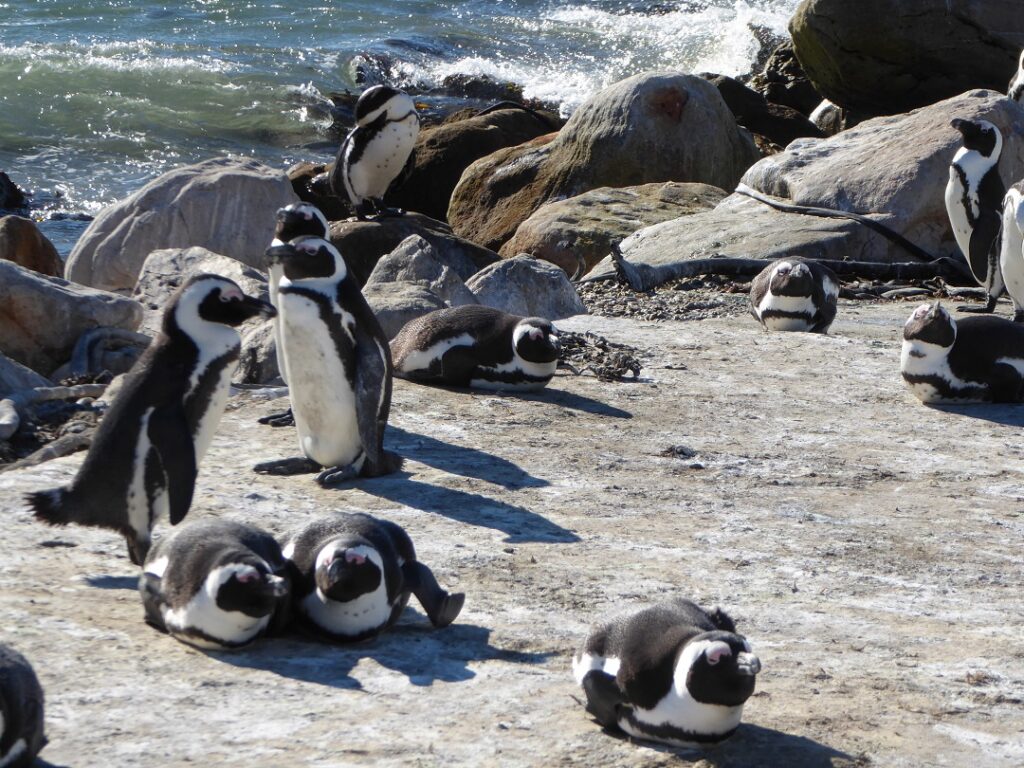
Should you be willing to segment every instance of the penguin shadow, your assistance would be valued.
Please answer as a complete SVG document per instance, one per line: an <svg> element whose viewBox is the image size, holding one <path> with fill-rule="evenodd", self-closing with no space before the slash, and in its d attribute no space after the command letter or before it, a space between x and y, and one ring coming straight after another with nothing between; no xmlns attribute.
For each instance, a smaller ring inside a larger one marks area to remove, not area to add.
<svg viewBox="0 0 1024 768"><path fill-rule="evenodd" d="M550 482L533 476L512 462L498 456L476 449L458 445L389 425L387 434L391 439L388 447L405 457L451 474L479 479L510 489L547 486Z"/></svg>
<svg viewBox="0 0 1024 768"><path fill-rule="evenodd" d="M124 575L90 575L84 577L84 582L89 586L100 589L109 590L123 589L134 591L138 591L139 575L128 576Z"/></svg>
<svg viewBox="0 0 1024 768"><path fill-rule="evenodd" d="M264 640L250 649L231 652L212 651L207 653L210 657L235 666L266 671L290 679L342 689L362 690L362 684L352 673L362 659L371 659L383 667L406 676L411 685L430 686L435 682L462 682L476 677L469 663L496 660L519 664L539 664L547 660L554 652L530 653L499 648L490 644L490 629L476 625L456 623L440 630L432 628L423 616L407 608L398 624L372 640L351 644L339 644L312 634L294 634L281 638Z"/></svg>
<svg viewBox="0 0 1024 768"><path fill-rule="evenodd" d="M37 757L31 764L31 768L70 768L69 766L65 766L49 762L41 757Z"/></svg>
<svg viewBox="0 0 1024 768"><path fill-rule="evenodd" d="M1024 426L1024 409L1018 404L977 404L973 405L929 405L927 406L941 412L959 415L1008 426L1019 427Z"/></svg>
<svg viewBox="0 0 1024 768"><path fill-rule="evenodd" d="M547 387L537 392L525 393L516 393L515 397L529 401L553 403L567 409L579 411L605 417L623 419L630 419L634 416L627 411L597 400L564 390Z"/></svg>

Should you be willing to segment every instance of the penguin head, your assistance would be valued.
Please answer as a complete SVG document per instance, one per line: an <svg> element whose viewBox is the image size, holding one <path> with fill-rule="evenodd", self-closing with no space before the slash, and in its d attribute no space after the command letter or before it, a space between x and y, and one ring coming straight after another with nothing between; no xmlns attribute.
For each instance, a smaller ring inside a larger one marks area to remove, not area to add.
<svg viewBox="0 0 1024 768"><path fill-rule="evenodd" d="M951 348L956 338L957 332L956 323L950 313L938 302L921 305L914 310L904 327L904 340L932 345L944 348Z"/></svg>
<svg viewBox="0 0 1024 768"><path fill-rule="evenodd" d="M806 263L796 260L783 260L776 263L772 271L769 284L770 292L776 296L810 296L813 290L814 280L810 267Z"/></svg>
<svg viewBox="0 0 1024 768"><path fill-rule="evenodd" d="M363 595L377 591L383 580L383 560L379 552L365 540L360 538L334 539L321 548L316 560L315 581L318 588L329 599L339 602L349 602Z"/></svg>
<svg viewBox="0 0 1024 768"><path fill-rule="evenodd" d="M1002 136L1000 130L991 122L984 120L972 120L956 118L951 121L951 126L963 135L963 148L969 151L975 151L985 157L998 159L1002 146Z"/></svg>
<svg viewBox="0 0 1024 768"><path fill-rule="evenodd" d="M269 268L278 264L283 268L284 276L291 282L308 279L325 279L339 282L347 277L347 268L339 251L325 238L305 235L297 237L286 243L269 248L265 253L265 265Z"/></svg>
<svg viewBox="0 0 1024 768"><path fill-rule="evenodd" d="M164 331L171 334L176 327L193 336L201 335L203 324L212 323L235 327L258 315L268 318L276 315L276 311L270 303L245 294L232 280L217 275L199 274L187 281L172 299L170 307L164 316Z"/></svg>
<svg viewBox="0 0 1024 768"><path fill-rule="evenodd" d="M522 320L516 325L513 334L513 343L515 351L523 360L536 363L548 363L558 360L561 350L559 339L557 332L550 321L537 317L530 317Z"/></svg>
<svg viewBox="0 0 1024 768"><path fill-rule="evenodd" d="M275 239L285 243L303 235L309 235L323 238L327 236L329 224L323 213L315 206L307 202L301 202L286 206L277 210L276 216Z"/></svg>
<svg viewBox="0 0 1024 768"><path fill-rule="evenodd" d="M387 121L402 120L411 113L416 114L415 102L404 92L386 85L376 85L365 90L358 99L355 108L355 118L358 126L363 127L377 120L382 114L387 113Z"/></svg>
<svg viewBox="0 0 1024 768"><path fill-rule="evenodd" d="M286 596L289 590L289 584L286 578L276 575L268 564L260 558L250 553L235 553L225 555L207 577L207 589L214 597L217 606L225 612L239 612L254 618L266 616L272 613L280 600Z"/></svg>
<svg viewBox="0 0 1024 768"><path fill-rule="evenodd" d="M680 649L676 662L675 679L677 689L683 684L694 700L701 703L728 706L741 706L754 692L756 675L760 672L761 666L759 659L752 653L750 645L743 636L728 631L716 630L695 636Z"/></svg>

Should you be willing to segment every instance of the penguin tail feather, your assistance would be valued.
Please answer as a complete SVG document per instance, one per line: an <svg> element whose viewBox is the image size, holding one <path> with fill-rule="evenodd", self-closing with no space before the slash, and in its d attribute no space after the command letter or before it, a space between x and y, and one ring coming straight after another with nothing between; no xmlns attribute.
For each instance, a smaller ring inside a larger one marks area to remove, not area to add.
<svg viewBox="0 0 1024 768"><path fill-rule="evenodd" d="M51 525L61 526L74 522L73 513L73 506L69 502L67 489L61 487L27 494L25 498L32 509L36 518Z"/></svg>

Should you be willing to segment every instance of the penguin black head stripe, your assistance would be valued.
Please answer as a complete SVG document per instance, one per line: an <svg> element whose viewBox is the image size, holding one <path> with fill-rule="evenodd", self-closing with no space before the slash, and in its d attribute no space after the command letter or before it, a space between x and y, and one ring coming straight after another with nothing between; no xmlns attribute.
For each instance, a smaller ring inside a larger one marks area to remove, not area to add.
<svg viewBox="0 0 1024 768"><path fill-rule="evenodd" d="M328 278L336 280L344 280L347 275L347 268L343 259L335 247L328 241L320 237L302 236L282 245L272 247L265 253L266 264L281 264L284 276L293 281L315 278Z"/></svg>
<svg viewBox="0 0 1024 768"><path fill-rule="evenodd" d="M685 683L687 688L696 702L731 707L742 705L754 692L756 671L759 666L750 654L751 648L745 638L730 632L712 631L696 637L687 644L695 651L700 648L700 653L693 652L694 658L690 663Z"/></svg>
<svg viewBox="0 0 1024 768"><path fill-rule="evenodd" d="M300 202L278 209L276 216L275 239L283 243L288 242L300 236L307 235L319 237L326 237L329 229L329 224L323 213L315 206L307 202Z"/></svg>
<svg viewBox="0 0 1024 768"><path fill-rule="evenodd" d="M809 267L801 262L792 263L788 262L782 262L774 269L770 283L770 287L773 294L780 296L810 296L813 284L813 280Z"/></svg>
<svg viewBox="0 0 1024 768"><path fill-rule="evenodd" d="M534 363L550 363L558 360L561 349L557 334L551 322L545 319L536 317L532 317L522 320L517 324L513 333L513 342L515 350L524 360Z"/></svg>
<svg viewBox="0 0 1024 768"><path fill-rule="evenodd" d="M392 120L401 119L408 111L412 101L404 92L386 85L376 85L366 90L360 95L355 108L355 116L358 126L365 126L371 123L382 114L381 110L387 107L388 119Z"/></svg>
<svg viewBox="0 0 1024 768"><path fill-rule="evenodd" d="M933 345L943 348L951 348L956 340L956 325L951 315L937 302L933 304L924 304L915 309L904 327L904 339Z"/></svg>
<svg viewBox="0 0 1024 768"><path fill-rule="evenodd" d="M776 260L764 268L751 283L750 296L751 314L768 330L826 332L836 316L839 282L834 272L822 263L794 258Z"/></svg>
<svg viewBox="0 0 1024 768"><path fill-rule="evenodd" d="M951 121L951 126L963 135L963 145L966 149L976 151L985 157L992 157L1002 147L1002 140L1000 132L997 127L987 120L969 120L957 118Z"/></svg>

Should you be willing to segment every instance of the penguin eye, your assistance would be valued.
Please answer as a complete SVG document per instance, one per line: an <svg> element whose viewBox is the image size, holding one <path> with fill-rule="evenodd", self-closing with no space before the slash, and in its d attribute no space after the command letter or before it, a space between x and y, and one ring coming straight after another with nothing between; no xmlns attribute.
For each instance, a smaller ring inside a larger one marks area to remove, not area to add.
<svg viewBox="0 0 1024 768"><path fill-rule="evenodd" d="M243 298L237 290L230 288L227 289L222 289L219 297L221 302L239 301Z"/></svg>
<svg viewBox="0 0 1024 768"><path fill-rule="evenodd" d="M250 569L237 574L236 578L240 583L245 584L253 583L259 580L260 576L258 572Z"/></svg>

